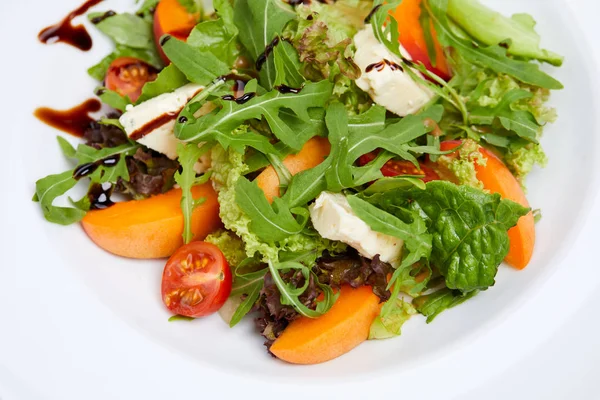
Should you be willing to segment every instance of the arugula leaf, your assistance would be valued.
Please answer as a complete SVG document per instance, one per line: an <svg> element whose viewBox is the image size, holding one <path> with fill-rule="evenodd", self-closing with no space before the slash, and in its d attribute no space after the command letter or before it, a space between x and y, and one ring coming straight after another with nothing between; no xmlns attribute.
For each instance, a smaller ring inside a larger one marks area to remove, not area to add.
<svg viewBox="0 0 600 400"><path fill-rule="evenodd" d="M540 126L531 112L512 108L513 104L521 100L532 98L534 95L529 91L518 89L513 89L505 94L499 103L494 107L477 107L472 109L470 113L470 119L471 123L481 125L492 125L497 118L505 129L515 132L518 136L534 143L538 143L538 134Z"/></svg>
<svg viewBox="0 0 600 400"><path fill-rule="evenodd" d="M388 287L392 286L403 269L411 266L420 260L429 258L432 250L432 236L427 231L427 227L424 220L415 212L412 213L412 223L406 223L399 218L387 212L380 209L366 201L354 196L347 196L348 201L354 213L372 229L378 232L401 239L403 240L408 253L404 258L390 280Z"/></svg>
<svg viewBox="0 0 600 400"><path fill-rule="evenodd" d="M265 137L254 134L247 134L243 140L238 140L230 133L236 128L243 124L248 120L265 118L274 134L285 144L295 150L300 150L308 138L298 138L297 134L280 118L279 112L283 107L291 110L300 118L307 121L310 117L308 109L312 107L322 107L330 99L332 84L326 81L316 83L307 83L299 94L283 94L275 90L256 97L244 104L238 104L234 102L218 99L213 102L222 109L197 119L190 115L187 122L176 124L175 133L180 140L197 142L204 141L217 140L226 149L232 144L238 150L245 145L250 146L264 153L274 153L274 149ZM252 139L252 144L243 141Z"/></svg>
<svg viewBox="0 0 600 400"><path fill-rule="evenodd" d="M73 177L73 169L56 175L50 175L36 182L36 195L34 199L40 203L45 218L50 222L65 225L69 225L79 221L85 216L86 212L76 208L53 206L54 200L63 195L78 183Z"/></svg>
<svg viewBox="0 0 600 400"><path fill-rule="evenodd" d="M326 117L326 123L329 133L329 140L331 144L331 150L328 159L331 159L331 167L326 171L325 176L328 191L339 192L345 188L352 187L354 183L350 166L353 160L347 160L348 152L348 119L345 107L340 102L335 102L328 107Z"/></svg>
<svg viewBox="0 0 600 400"><path fill-rule="evenodd" d="M472 41L463 38L458 36L451 27L447 17L448 4L448 0L429 0L426 4L427 9L435 24L438 39L442 45L452 47L462 55L467 60L472 63L489 68L498 73L507 74L525 83L549 89L562 89L563 85L558 81L540 70L537 64L519 60L507 57L507 49L497 44L486 47L480 46L474 46Z"/></svg>
<svg viewBox="0 0 600 400"><path fill-rule="evenodd" d="M188 83L186 76L173 64L166 67L159 73L154 81L148 82L143 86L141 94L135 104L139 104L145 101L158 96L162 94L172 92Z"/></svg>
<svg viewBox="0 0 600 400"><path fill-rule="evenodd" d="M431 64L435 68L437 65L437 53L435 45L435 41L432 32L432 22L423 2L420 5L420 11L421 9L419 20L422 29L427 51L427 54Z"/></svg>
<svg viewBox="0 0 600 400"><path fill-rule="evenodd" d="M397 213L403 210L409 210L424 219L433 238L432 242L431 261L440 271L444 277L448 288L468 292L493 286L498 267L508 252L509 242L507 231L516 224L519 218L529 212L529 210L509 200L504 200L497 194L489 194L469 186L458 186L446 181L428 182L426 190L414 188L407 190L396 190L375 194L366 200L391 213Z"/></svg>
<svg viewBox="0 0 600 400"><path fill-rule="evenodd" d="M155 48L149 49L137 49L117 44L115 50L109 55L104 58L96 65L88 69L88 74L99 82L104 80L109 67L112 62L118 58L123 57L131 57L139 59L147 63L157 69L161 69L163 67L163 63Z"/></svg>
<svg viewBox="0 0 600 400"><path fill-rule="evenodd" d="M236 202L239 206L251 219L250 228L260 239L269 242L274 242L282 240L292 235L300 233L303 229L306 222L300 223L295 219L290 211L280 198L274 198L273 205L269 204L262 190L258 187L256 183L252 183L245 178L240 178L236 184L235 193L235 198Z"/></svg>
<svg viewBox="0 0 600 400"><path fill-rule="evenodd" d="M71 169L60 174L50 175L37 181L34 201L39 202L45 217L48 221L63 225L68 225L80 221L85 215L85 211L77 208L54 206L54 201L65 194L77 184L77 180L73 176L76 169ZM121 155L116 165L110 167L100 164L89 177L93 183L104 183L109 182L116 183L119 177L128 180L129 176L124 156L132 154L140 146L136 144L125 144L118 147L99 150L85 145L79 145L76 151L65 139L58 139L62 151L67 157L77 159L79 164L95 163L112 156Z"/></svg>
<svg viewBox="0 0 600 400"><path fill-rule="evenodd" d="M302 86L305 80L300 71L302 65L300 61L298 53L291 43L286 42L288 41L284 41L275 47L273 52L275 73L275 79L274 86L276 86L284 84L294 88L298 88Z"/></svg>
<svg viewBox="0 0 600 400"><path fill-rule="evenodd" d="M192 192L192 187L198 185L206 183L211 174L205 174L197 178L194 166L200 157L209 150L208 146L199 147L198 145L192 144L185 145L178 143L177 150L178 160L181 165L181 172L177 172L174 177L176 182L182 189L181 208L184 219L183 240L185 245L193 240L193 234L191 224L194 209L205 202L207 198L194 199Z"/></svg>
<svg viewBox="0 0 600 400"><path fill-rule="evenodd" d="M127 105L132 104L132 103L128 96L123 96L116 92L108 89L105 87L100 87L95 90L96 95L101 99L102 103L106 104L112 108L120 111L125 112Z"/></svg>
<svg viewBox="0 0 600 400"><path fill-rule="evenodd" d="M161 40L161 45L163 50L171 62L192 82L203 85L208 84L218 77L229 73L230 69L225 63L216 57L213 53L205 51L199 51L190 45L172 36L164 36Z"/></svg>
<svg viewBox="0 0 600 400"><path fill-rule="evenodd" d="M426 323L430 323L442 312L458 305L475 296L479 291L475 290L467 293L464 293L458 290L451 290L447 288L442 289L430 294L417 297L413 299L413 305L417 311L427 317Z"/></svg>
<svg viewBox="0 0 600 400"><path fill-rule="evenodd" d="M235 326L252 308L258 299L264 284L264 277L269 269L266 268L253 272L243 274L239 272L244 269L249 264L254 263L257 259L251 258L245 260L236 268L234 281L232 287L232 291L230 296L240 296L245 295L243 300L234 313L230 322L230 327Z"/></svg>
<svg viewBox="0 0 600 400"><path fill-rule="evenodd" d="M280 0L236 0L234 6L234 21L239 30L239 38L255 62L264 53L266 49L276 36L282 32L284 27L288 22L296 17L292 7ZM276 74L273 57L268 57L260 69L260 84L268 90L270 90L274 87Z"/></svg>
<svg viewBox="0 0 600 400"><path fill-rule="evenodd" d="M76 150L75 149L67 140L60 136L57 136L57 140L59 144L61 150L63 154L66 158L74 158L76 154Z"/></svg>
<svg viewBox="0 0 600 400"><path fill-rule="evenodd" d="M334 294L332 288L327 285L320 284L309 268L298 262L290 261L275 263L269 261L269 270L280 293L281 297L281 304L292 306L302 315L309 318L316 318L326 313L333 306L340 294ZM306 290L310 283L311 275L318 286L322 289L324 297L322 301L317 301L317 305L315 311L304 305L299 298ZM285 282L281 277L279 271L287 272L291 270L300 271L304 278L304 285L299 288L295 287L292 283Z"/></svg>
<svg viewBox="0 0 600 400"><path fill-rule="evenodd" d="M378 193L386 192L392 190L402 190L411 188L416 187L423 190L426 189L426 185L421 179L417 177L405 176L388 177L384 177L379 179L363 191L363 195L368 196L373 194Z"/></svg>
<svg viewBox="0 0 600 400"><path fill-rule="evenodd" d="M112 16L104 19L95 25L98 29L115 41L115 43L135 49L155 49L152 24L135 14L124 13ZM88 14L88 19L91 21L105 13L99 12Z"/></svg>

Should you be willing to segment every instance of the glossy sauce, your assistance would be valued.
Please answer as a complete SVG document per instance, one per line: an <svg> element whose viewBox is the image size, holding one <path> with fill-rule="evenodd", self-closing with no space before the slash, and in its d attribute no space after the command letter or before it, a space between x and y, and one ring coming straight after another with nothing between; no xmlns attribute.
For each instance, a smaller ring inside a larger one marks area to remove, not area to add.
<svg viewBox="0 0 600 400"><path fill-rule="evenodd" d="M176 112L172 112L163 114L151 121L147 123L140 128L133 132L129 137L135 141L139 140L145 136L159 127L177 118L182 109Z"/></svg>
<svg viewBox="0 0 600 400"><path fill-rule="evenodd" d="M93 162L80 165L76 167L73 173L73 178L77 180L88 176L94 173L100 166L111 167L116 166L120 159L120 154L115 154L100 160Z"/></svg>
<svg viewBox="0 0 600 400"><path fill-rule="evenodd" d="M105 183L101 184L93 184L89 190L87 195L90 201L90 209L95 210L105 209L115 204L111 201L110 197L113 191L113 185L109 183Z"/></svg>
<svg viewBox="0 0 600 400"><path fill-rule="evenodd" d="M248 78L237 74L232 73L227 75L222 76L221 79L234 81L233 87L232 89L234 93L235 98L238 98L244 95L245 87L249 80Z"/></svg>
<svg viewBox="0 0 600 400"><path fill-rule="evenodd" d="M366 73L370 73L374 70L380 72L387 66L393 71L399 70L403 72L403 68L401 66L394 62L384 59L382 61L368 65L365 71Z"/></svg>
<svg viewBox="0 0 600 400"><path fill-rule="evenodd" d="M306 5L310 5L311 4L311 0L287 0L287 3L293 6L296 6L302 4ZM327 4L331 4L335 3L336 0L318 0L319 3Z"/></svg>
<svg viewBox="0 0 600 400"><path fill-rule="evenodd" d="M303 88L293 88L286 85L281 85L274 88L283 94L297 94L301 92Z"/></svg>
<svg viewBox="0 0 600 400"><path fill-rule="evenodd" d="M257 57L256 64L256 70L260 71L265 62L267 61L268 57L279 43L280 42L280 38L279 37L275 37L272 41L265 49L263 53Z"/></svg>
<svg viewBox="0 0 600 400"><path fill-rule="evenodd" d="M236 97L232 95L228 95L222 96L222 99L228 101L234 101L238 104L244 104L249 101L256 96L256 92L250 92L252 93L247 93L239 97Z"/></svg>
<svg viewBox="0 0 600 400"><path fill-rule="evenodd" d="M77 137L83 137L85 131L95 119L90 116L89 113L101 111L101 103L95 99L90 99L73 108L68 110L56 110L44 107L34 110L34 116L46 124L67 133Z"/></svg>
<svg viewBox="0 0 600 400"><path fill-rule="evenodd" d="M72 21L75 17L82 15L92 7L103 1L104 0L87 0L83 5L70 13L60 22L54 25L48 26L38 33L38 39L45 44L51 44L59 42L65 43L84 51L90 50L92 46L92 40L89 34L83 25L73 26Z"/></svg>
<svg viewBox="0 0 600 400"><path fill-rule="evenodd" d="M366 25L367 24L371 22L370 21L374 14L381 8L383 4L381 4L379 5L374 7L367 16L364 21Z"/></svg>

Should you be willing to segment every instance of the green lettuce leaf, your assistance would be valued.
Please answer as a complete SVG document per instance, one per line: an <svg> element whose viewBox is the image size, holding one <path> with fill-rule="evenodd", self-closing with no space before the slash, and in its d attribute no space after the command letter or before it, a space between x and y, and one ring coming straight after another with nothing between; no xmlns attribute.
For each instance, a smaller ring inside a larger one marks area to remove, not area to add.
<svg viewBox="0 0 600 400"><path fill-rule="evenodd" d="M451 290L447 288L444 288L433 293L417 297L418 298L413 299L413 305L418 312L427 317L427 323L431 323L439 314L462 303L475 296L479 291L475 290L467 293L464 293L458 290Z"/></svg>
<svg viewBox="0 0 600 400"><path fill-rule="evenodd" d="M138 49L155 49L152 24L135 14L124 13L115 15L107 18L103 18L101 22L94 24L98 29L109 37L117 44L131 48ZM106 13L100 12L96 12L88 14L88 18L91 22L96 18L103 16Z"/></svg>
<svg viewBox="0 0 600 400"><path fill-rule="evenodd" d="M224 62L215 56L212 52L200 51L185 42L170 36L166 36L161 39L161 45L163 50L171 62L192 82L202 85L206 85L213 81L218 77L229 73L230 67Z"/></svg>
<svg viewBox="0 0 600 400"><path fill-rule="evenodd" d="M563 57L548 50L540 49L540 37L534 29L536 24L535 20L528 14L517 14L509 18L483 5L477 0L449 0L447 10L449 17L470 35L482 43L489 45L496 45L509 39L508 53L512 55L544 61L556 66L562 65Z"/></svg>
<svg viewBox="0 0 600 400"><path fill-rule="evenodd" d="M247 258L244 247L244 244L242 240L232 232L224 229L222 229L207 236L204 240L205 241L213 244L219 248L225 257L230 266L236 267Z"/></svg>
<svg viewBox="0 0 600 400"><path fill-rule="evenodd" d="M135 104L139 104L145 101L165 93L169 93L185 85L188 81L186 77L174 64L171 64L162 70L154 81L148 82L143 86L141 94Z"/></svg>
<svg viewBox="0 0 600 400"><path fill-rule="evenodd" d="M256 255L265 262L269 260L277 261L283 252L299 253L314 252L320 255L325 249L334 254L344 250L346 246L339 242L333 242L322 238L308 225L301 233L295 234L278 242L266 242L260 239L254 231L250 229L251 219L236 202L236 192L237 182L248 172L248 168L244 161L244 154L231 149L227 150L218 145L213 148L211 154L212 164L211 168L212 172L211 179L217 191L220 208L220 217L226 229L230 230L243 240L247 257L252 257ZM237 133L243 134L247 132L248 126L239 127Z"/></svg>

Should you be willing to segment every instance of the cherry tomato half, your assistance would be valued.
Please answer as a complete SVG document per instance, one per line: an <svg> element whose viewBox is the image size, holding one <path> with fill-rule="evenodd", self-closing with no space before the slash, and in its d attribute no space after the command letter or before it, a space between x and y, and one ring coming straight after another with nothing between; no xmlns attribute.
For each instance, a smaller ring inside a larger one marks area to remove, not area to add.
<svg viewBox="0 0 600 400"><path fill-rule="evenodd" d="M419 168L416 168L411 162L398 160L389 160L381 169L382 174L387 177L391 177L403 175L425 175L421 180L426 183L431 181L440 179L439 175L430 167L422 163L419 164ZM372 152L359 157L359 163L361 166L365 165L374 160L376 156L376 152Z"/></svg>
<svg viewBox="0 0 600 400"><path fill-rule="evenodd" d="M220 309L230 294L232 285L232 276L229 266L222 253L215 245L209 243L197 241L183 246L174 253L167 262L162 277L161 293L164 304L172 313L192 317L199 317L211 314Z"/></svg>
<svg viewBox="0 0 600 400"><path fill-rule="evenodd" d="M116 92L123 96L128 96L132 102L137 101L141 94L143 86L148 82L156 79L158 71L154 68L146 63L138 59L130 57L121 57L113 61L110 65L107 72L105 80L105 85L108 89Z"/></svg>

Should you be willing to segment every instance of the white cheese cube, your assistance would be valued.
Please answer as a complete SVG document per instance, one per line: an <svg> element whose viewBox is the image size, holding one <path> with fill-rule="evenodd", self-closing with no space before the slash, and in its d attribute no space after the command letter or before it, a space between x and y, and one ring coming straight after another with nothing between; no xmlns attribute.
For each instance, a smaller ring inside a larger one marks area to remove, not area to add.
<svg viewBox="0 0 600 400"><path fill-rule="evenodd" d="M323 191L309 208L312 223L320 235L327 239L341 241L356 249L361 255L370 259L379 254L381 261L392 263L399 261L403 245L403 240L373 231L365 222L355 215L345 196Z"/></svg>
<svg viewBox="0 0 600 400"><path fill-rule="evenodd" d="M388 110L402 117L416 112L433 99L434 93L427 87L412 80L410 76L399 67L401 61L382 44L376 38L371 27L368 26L353 36L356 49L354 60L363 73L356 81L357 86L369 94L374 102L384 107ZM412 59L404 48L399 44L400 52L408 59Z"/></svg>

